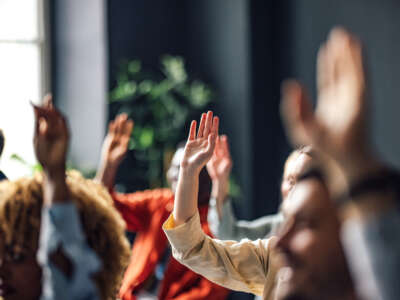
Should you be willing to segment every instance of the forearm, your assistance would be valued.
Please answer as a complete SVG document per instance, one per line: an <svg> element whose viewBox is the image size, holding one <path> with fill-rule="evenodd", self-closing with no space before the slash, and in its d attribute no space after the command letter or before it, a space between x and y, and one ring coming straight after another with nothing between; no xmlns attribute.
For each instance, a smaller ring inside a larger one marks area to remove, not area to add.
<svg viewBox="0 0 400 300"><path fill-rule="evenodd" d="M175 224L177 226L186 222L193 216L195 215L197 211L198 193L199 177L198 173L186 169L181 166L180 171L179 178L175 196L174 208L173 213Z"/></svg>
<svg viewBox="0 0 400 300"><path fill-rule="evenodd" d="M43 188L44 204L50 207L54 203L65 203L69 201L69 197L68 188L66 182L65 171L65 167L62 167L56 170L44 170L44 177Z"/></svg>
<svg viewBox="0 0 400 300"><path fill-rule="evenodd" d="M220 221L223 216L223 207L226 200L228 194L229 184L228 180L227 179L224 179L220 180L213 180L212 185L211 197L216 200L216 208L218 215L218 219L219 217Z"/></svg>
<svg viewBox="0 0 400 300"><path fill-rule="evenodd" d="M111 189L114 185L118 166L113 166L108 163L101 163L96 174L95 181L96 181L104 185L106 188Z"/></svg>

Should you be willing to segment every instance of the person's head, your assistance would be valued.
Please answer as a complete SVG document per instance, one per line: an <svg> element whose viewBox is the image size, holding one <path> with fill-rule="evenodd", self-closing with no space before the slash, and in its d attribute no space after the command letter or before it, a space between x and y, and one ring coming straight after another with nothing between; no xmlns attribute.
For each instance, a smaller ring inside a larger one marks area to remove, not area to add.
<svg viewBox="0 0 400 300"><path fill-rule="evenodd" d="M311 164L313 155L313 151L312 147L308 146L304 146L297 149L291 152L287 159L284 165L284 170L281 183L281 193L282 199L285 199L294 186L297 181L298 176L304 172Z"/></svg>
<svg viewBox="0 0 400 300"><path fill-rule="evenodd" d="M279 299L302 299L306 300L329 299L343 299L342 296L352 291L352 285L339 234L340 228L334 204L330 201L330 197L326 185L318 172L307 172L299 176L296 184L283 204L282 210L285 218L285 223L280 234L276 245L283 258L284 263L287 267L286 279L278 288Z"/></svg>
<svg viewBox="0 0 400 300"><path fill-rule="evenodd" d="M0 157L1 157L4 147L5 143L5 139L3 131L0 128Z"/></svg>
<svg viewBox="0 0 400 300"><path fill-rule="evenodd" d="M4 300L14 300L18 299L33 300L38 300L41 293L41 268L37 265L36 257L41 219L41 212L43 199L42 194L42 179L40 175L33 178L25 178L14 181L5 181L0 183L0 291L2 291ZM119 214L113 207L113 202L106 190L99 185L90 180L86 180L76 172L68 172L67 182L71 198L77 206L81 219L83 229L90 247L96 252L102 263L102 270L93 276L97 285L103 300L115 299L116 295L123 272L128 262L130 253L129 246L124 234L125 225Z"/></svg>
<svg viewBox="0 0 400 300"><path fill-rule="evenodd" d="M180 163L183 157L185 143L179 144L175 153L171 161L170 167L167 172L167 179L172 190L175 193L177 186L179 175ZM212 183L209 175L205 166L201 171L199 177L198 205L204 205L208 203L211 195L211 187Z"/></svg>

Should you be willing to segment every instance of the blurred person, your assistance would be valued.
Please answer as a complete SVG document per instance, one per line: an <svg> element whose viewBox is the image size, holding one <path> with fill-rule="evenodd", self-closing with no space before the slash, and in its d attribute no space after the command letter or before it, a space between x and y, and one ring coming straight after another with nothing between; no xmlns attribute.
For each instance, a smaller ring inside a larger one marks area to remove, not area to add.
<svg viewBox="0 0 400 300"><path fill-rule="evenodd" d="M3 152L5 144L5 139L3 131L0 128L0 159ZM7 178L4 173L0 170L0 181L6 179L7 179Z"/></svg>
<svg viewBox="0 0 400 300"><path fill-rule="evenodd" d="M368 116L367 85L361 43L357 38L342 28L335 28L331 32L327 40L319 49L317 67L318 97L315 112L313 110L304 88L296 81L287 82L283 88L282 114L288 135L294 144L310 143L317 148L324 160L321 170L325 177L331 196L339 210L339 215L342 221L342 238L357 291L360 299L400 299L400 286L398 282L400 275L400 225L399 196L400 178L399 173L380 161L379 157L374 153L368 132Z"/></svg>
<svg viewBox="0 0 400 300"><path fill-rule="evenodd" d="M212 189L208 219L211 231L216 238L224 240L234 240L239 241L246 238L252 240L269 237L276 234L283 221L283 217L281 213L281 205L278 213L273 215L269 215L250 221L237 220L233 212L231 202L227 195L228 193L230 172L232 168L232 161L229 150L228 139L224 134L217 139L215 149L212 157L207 164L207 169L212 179ZM282 201L288 196L289 192L295 184L300 173L309 162L312 150L311 147L302 147L293 151L288 157L284 165L284 170L281 185L281 193ZM261 296L256 296L255 299L261 299Z"/></svg>
<svg viewBox="0 0 400 300"><path fill-rule="evenodd" d="M127 224L128 231L137 232L132 249L132 255L130 264L125 273L119 296L122 300L143 299L173 299L188 300L205 299L214 300L225 299L230 292L226 289L219 286L196 274L182 265L171 256L166 237L162 229L162 225L172 211L181 158L184 150L179 146L174 155L166 176L172 189L155 189L126 194L117 193L113 190L116 173L119 166L127 151L129 141L133 127L133 122L123 113L109 123L109 129L103 145L102 154L100 165L96 178L110 190L115 206L120 212ZM200 185L198 194L201 225L206 234L211 234L207 221L207 216L211 187L211 181L206 169L204 167L200 174Z"/></svg>
<svg viewBox="0 0 400 300"><path fill-rule="evenodd" d="M231 201L228 196L229 178L232 167L232 161L229 150L228 139L224 134L220 138L217 139L215 149L212 157L207 164L207 169L212 179L212 189L208 219L211 231L215 237L225 240L240 240L246 238L253 240L266 237L276 233L277 230L283 221L282 213L265 216L252 221L237 220L233 212ZM284 165L284 170L281 185L281 196L284 200L295 183L304 163L308 162L308 157L311 153L312 149L306 146L294 150L288 157Z"/></svg>
<svg viewBox="0 0 400 300"><path fill-rule="evenodd" d="M67 300L76 299L95 300L99 299L108 300L114 299L120 283L121 276L129 256L129 245L124 235L124 223L115 209L110 205L112 201L105 189L91 181L83 178L76 173L65 174L65 162L69 139L69 135L65 119L52 105L50 98L46 98L44 107L34 106L36 119L34 143L34 147L37 158L43 167L43 174L38 174L33 178L23 178L13 181L4 181L0 183L0 295L5 300Z"/></svg>
<svg viewBox="0 0 400 300"><path fill-rule="evenodd" d="M175 206L173 212L164 225L164 229L171 244L175 258L195 271L220 284L234 290L249 292L258 295L263 295L263 299L275 299L282 296L280 289L286 287L288 271L277 277L277 272L282 266L282 254L278 251L284 249L284 239L278 240L280 247L273 247L277 241L276 237L254 241L244 240L240 242L216 240L206 236L200 228L196 208L196 193L199 170L211 157L215 147L219 120L209 112L206 116L202 116L196 137L196 122L193 121L181 166L181 171L178 183ZM300 288L306 282L308 287L304 287L302 298L278 298L279 299L327 299L325 292L339 288L335 293L345 295L347 290L352 288L350 278L339 239L339 224L335 211L327 209L321 217L309 215L310 219L318 219L319 223L315 223L315 229L305 223L295 224L309 230L303 244L294 248L302 262L302 274L292 278L305 278L309 279L322 277L330 279L325 281L304 281L298 283ZM296 196L300 199L292 199L292 194L286 197L283 206L284 214L289 216L285 226L292 220L292 212L308 214L319 214L320 203L329 202L328 194L321 193L321 187L316 186L320 189L310 193ZM301 175L313 161L310 155L304 153L300 155L305 161L298 173ZM295 189L296 184L287 191ZM323 199L314 199L319 197Z"/></svg>
<svg viewBox="0 0 400 300"><path fill-rule="evenodd" d="M223 135L217 138L214 152L212 157L207 164L207 169L212 181L212 187L209 212L208 215L208 221L211 231L216 238L227 240L240 240L244 238L253 239L262 238L276 231L282 221L282 217L280 213L273 215L265 216L252 221L237 220L234 214L231 201L228 196L229 184L229 179L232 167L232 161L229 148L227 135Z"/></svg>
<svg viewBox="0 0 400 300"><path fill-rule="evenodd" d="M335 208L331 200L326 186L321 177L303 170L305 174L300 174L297 182L290 194L284 202L282 209L285 219L284 227L279 235L276 246L284 259L284 267L281 272L285 278L279 282L279 287L277 291L277 299L284 300L298 299L311 300L325 299L330 300L337 300L356 299L351 278L340 239L340 225Z"/></svg>

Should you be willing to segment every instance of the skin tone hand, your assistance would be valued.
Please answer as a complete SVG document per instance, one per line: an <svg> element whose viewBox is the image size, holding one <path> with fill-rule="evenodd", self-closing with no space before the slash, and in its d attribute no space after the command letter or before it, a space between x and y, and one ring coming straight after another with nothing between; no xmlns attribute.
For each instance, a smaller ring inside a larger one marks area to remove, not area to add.
<svg viewBox="0 0 400 300"><path fill-rule="evenodd" d="M228 139L226 135L223 135L217 138L215 147L214 152L210 160L206 166L209 174L212 180L212 189L211 196L216 199L217 204L217 208L218 214L221 219L222 207L224 203L227 198L229 187L229 179L232 168L232 161L229 149Z"/></svg>
<svg viewBox="0 0 400 300"><path fill-rule="evenodd" d="M44 177L43 189L44 191L44 204L50 206L54 203L65 202L69 200L67 186L65 180L66 161L69 139L69 131L64 117L53 105L51 95L45 97L43 106L37 106L33 105L35 116L34 148L37 159L43 167Z"/></svg>
<svg viewBox="0 0 400 300"><path fill-rule="evenodd" d="M210 111L206 114L202 114L198 130L196 134L197 121L192 121L190 128L189 136L185 147L180 169L178 182L175 197L175 201L173 213L175 224L177 226L184 223L194 215L197 211L199 176L201 170L212 157L215 147L218 134L219 121L218 117L213 117L213 113Z"/></svg>
<svg viewBox="0 0 400 300"><path fill-rule="evenodd" d="M113 187L117 170L127 152L130 138L134 125L133 121L128 119L127 114L119 114L115 120L110 122L109 125L108 133L103 143L100 165L95 180L102 183L104 185L109 189Z"/></svg>
<svg viewBox="0 0 400 300"><path fill-rule="evenodd" d="M349 183L380 166L373 154L372 148L367 135L367 113L366 82L365 78L361 44L356 38L342 28L335 28L331 32L327 41L319 50L317 64L318 99L315 112L313 111L305 89L296 81L286 82L283 86L282 116L290 139L295 144L311 145L324 156L329 167L328 176L332 177L341 178L338 182L331 183L333 187L342 188L345 183Z"/></svg>
<svg viewBox="0 0 400 300"><path fill-rule="evenodd" d="M68 189L65 176L66 166L66 159L69 141L69 132L66 120L62 114L54 107L51 95L46 95L42 106L37 106L33 105L35 116L34 148L36 156L43 168L44 175L43 190L43 197L44 205L49 207L53 204L62 203L66 203L70 201ZM50 255L51 262L55 265L69 278L72 277L73 267L70 261L63 253L61 249L59 249Z"/></svg>

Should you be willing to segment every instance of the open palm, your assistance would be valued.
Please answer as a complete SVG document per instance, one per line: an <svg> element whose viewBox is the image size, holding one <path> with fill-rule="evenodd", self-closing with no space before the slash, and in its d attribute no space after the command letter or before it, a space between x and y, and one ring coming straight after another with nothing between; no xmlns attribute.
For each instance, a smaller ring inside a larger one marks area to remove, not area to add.
<svg viewBox="0 0 400 300"><path fill-rule="evenodd" d="M305 89L297 82L288 82L284 87L283 115L291 140L297 144L310 144L339 160L343 160L351 153L362 153L366 143L366 119L365 79L360 42L340 27L332 30L328 41L321 48L318 55L317 70L318 92L318 99L315 112L313 111Z"/></svg>
<svg viewBox="0 0 400 300"><path fill-rule="evenodd" d="M133 121L128 119L126 114L120 114L115 120L110 122L109 127L108 133L103 144L103 158L108 164L113 165L119 165L128 150L128 146L132 130L134 125Z"/></svg>
<svg viewBox="0 0 400 300"><path fill-rule="evenodd" d="M44 106L34 106L35 120L34 146L36 157L45 170L50 171L65 167L65 164L69 140L69 133L65 118L63 116L54 106L50 95L45 97Z"/></svg>
<svg viewBox="0 0 400 300"><path fill-rule="evenodd" d="M196 136L197 121L192 121L191 125L188 139L185 147L183 156L181 164L182 168L192 171L199 172L206 164L210 159L213 153L215 146L218 133L219 121L218 117L213 117L213 113L210 111L206 114L202 114L199 127Z"/></svg>
<svg viewBox="0 0 400 300"><path fill-rule="evenodd" d="M211 159L207 164L207 170L212 180L225 180L229 179L230 174L232 167L232 160L230 154L227 135L223 135L217 139L215 148Z"/></svg>

